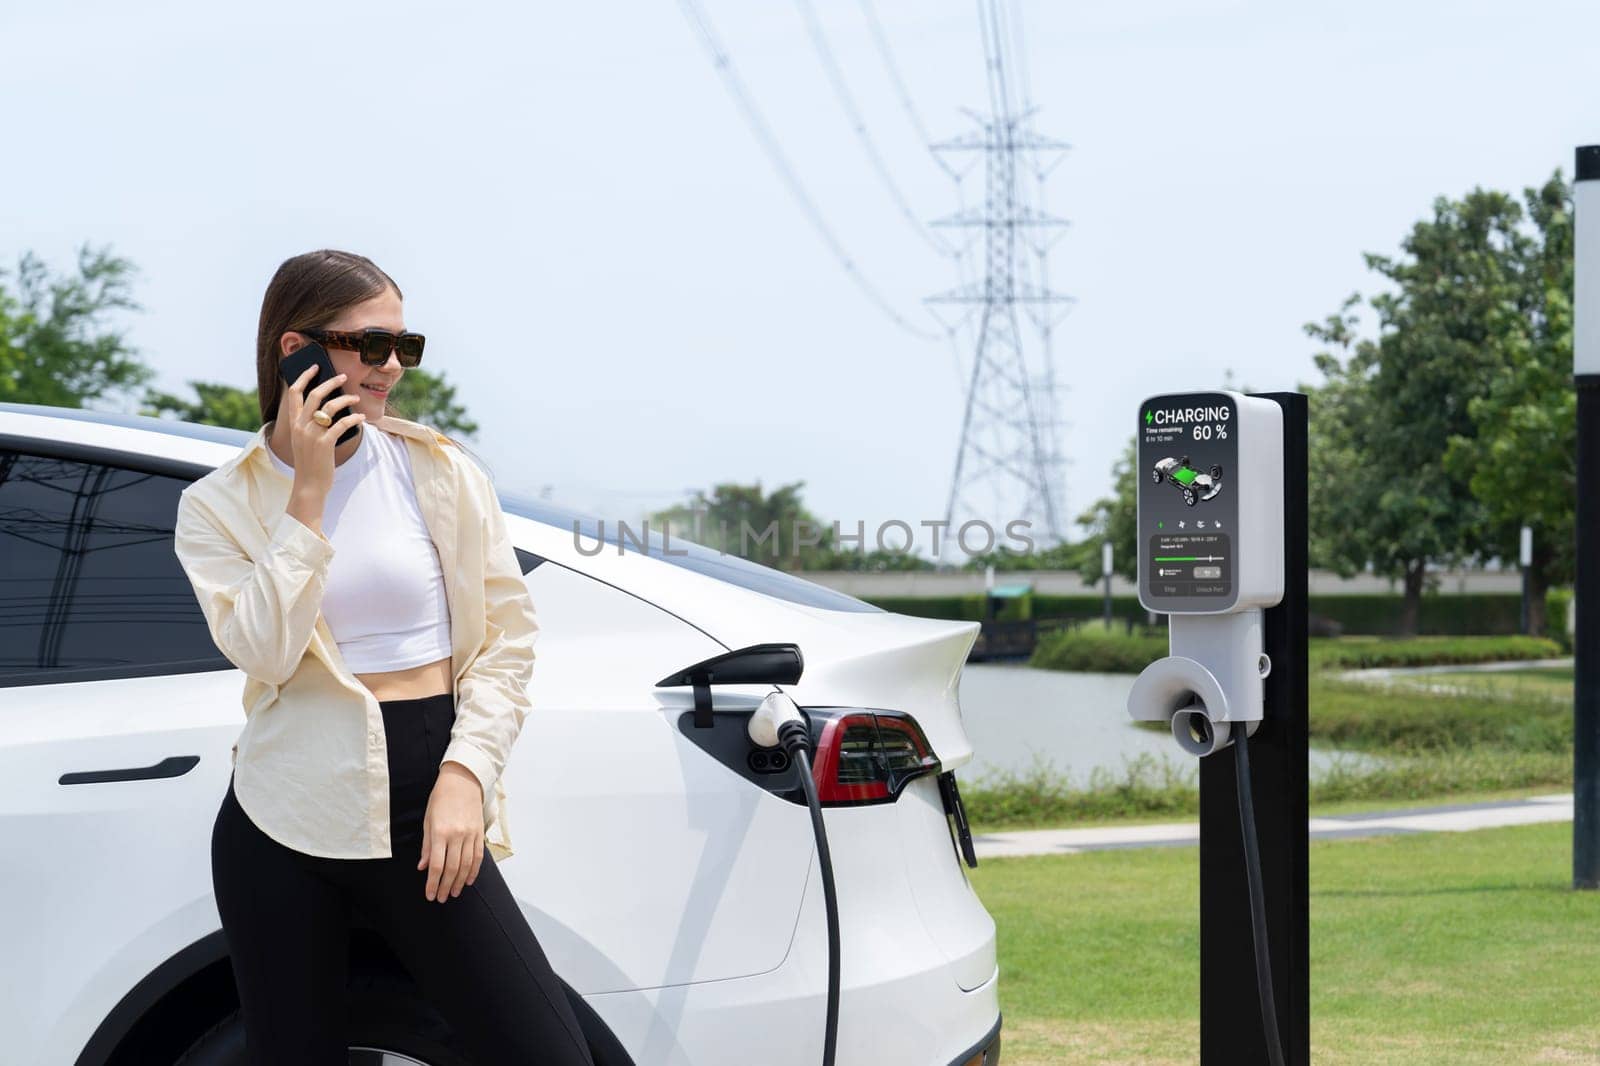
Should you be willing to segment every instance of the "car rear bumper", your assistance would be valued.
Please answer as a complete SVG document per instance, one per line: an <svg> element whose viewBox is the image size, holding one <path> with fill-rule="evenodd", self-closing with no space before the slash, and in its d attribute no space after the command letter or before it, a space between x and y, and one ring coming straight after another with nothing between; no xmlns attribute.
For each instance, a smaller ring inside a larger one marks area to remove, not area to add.
<svg viewBox="0 0 1600 1066"><path fill-rule="evenodd" d="M584 997L639 1066L750 1066L813 1066L822 1061L826 1009L825 968L801 973L786 966L767 974L746 978L593 995ZM995 979L969 992L958 990L942 970L868 986L845 984L842 990L835 1066L997 1066L1001 1020Z"/></svg>
<svg viewBox="0 0 1600 1066"><path fill-rule="evenodd" d="M852 907L841 884L841 990L836 1066L968 1066L992 1044L995 1048L983 1066L998 1062L998 965L990 959L988 977L967 990L958 981L965 960L953 961L928 935L908 894L889 892L882 882L872 886L871 900ZM822 1060L826 1007L827 949L820 873L813 857L790 951L780 965L768 972L741 978L589 995L584 999L603 1018L636 1062L660 1066L812 1066Z"/></svg>
<svg viewBox="0 0 1600 1066"><path fill-rule="evenodd" d="M950 1062L947 1066L999 1066L1001 1059L1001 1032L1003 1021L1003 1013L996 1017L992 1028L977 1043Z"/></svg>

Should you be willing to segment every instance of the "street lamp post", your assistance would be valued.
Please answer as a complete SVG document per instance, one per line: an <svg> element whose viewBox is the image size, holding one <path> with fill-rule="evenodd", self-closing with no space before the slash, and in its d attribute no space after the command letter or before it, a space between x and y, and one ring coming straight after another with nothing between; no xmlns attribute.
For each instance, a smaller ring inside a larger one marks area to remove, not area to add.
<svg viewBox="0 0 1600 1066"><path fill-rule="evenodd" d="M1574 381L1577 397L1576 512L1577 540L1575 587L1576 616L1573 637L1575 653L1573 882L1576 889L1600 890L1600 568L1593 559L1600 546L1597 526L1600 522L1600 144L1577 149L1574 189Z"/></svg>
<svg viewBox="0 0 1600 1066"><path fill-rule="evenodd" d="M1521 613L1520 632L1528 636L1531 632L1530 593L1530 568L1532 563L1533 531L1531 527L1524 525L1520 529L1519 562L1521 573Z"/></svg>
<svg viewBox="0 0 1600 1066"><path fill-rule="evenodd" d="M1102 565L1104 588L1104 625L1108 632L1112 627L1112 595L1113 545L1109 539L1103 542L1102 551Z"/></svg>

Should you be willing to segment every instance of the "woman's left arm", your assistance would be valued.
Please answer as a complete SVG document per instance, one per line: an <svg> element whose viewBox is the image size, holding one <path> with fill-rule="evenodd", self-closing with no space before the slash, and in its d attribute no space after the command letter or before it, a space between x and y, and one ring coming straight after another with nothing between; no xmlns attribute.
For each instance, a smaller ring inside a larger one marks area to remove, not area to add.
<svg viewBox="0 0 1600 1066"><path fill-rule="evenodd" d="M429 867L427 898L454 896L474 881L481 866L484 847L483 804L501 774L530 707L527 689L532 673L538 629L534 608L491 481L471 460L461 456L462 474L461 492L471 494L461 509L464 535L472 514L480 516L485 576L483 591L485 640L459 682L455 721L425 821L423 851L419 868ZM445 799L451 823L431 827L435 799ZM471 829L462 840L467 804L455 798L465 796L472 798Z"/></svg>

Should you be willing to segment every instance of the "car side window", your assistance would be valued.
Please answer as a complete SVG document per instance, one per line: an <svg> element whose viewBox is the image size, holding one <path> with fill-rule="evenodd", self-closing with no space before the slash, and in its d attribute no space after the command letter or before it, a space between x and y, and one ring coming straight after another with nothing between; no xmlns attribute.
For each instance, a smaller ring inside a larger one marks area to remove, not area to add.
<svg viewBox="0 0 1600 1066"><path fill-rule="evenodd" d="M232 668L214 644L190 584L174 553L173 530L179 495L188 483L184 479L88 461L0 449L0 686L22 685Z"/></svg>

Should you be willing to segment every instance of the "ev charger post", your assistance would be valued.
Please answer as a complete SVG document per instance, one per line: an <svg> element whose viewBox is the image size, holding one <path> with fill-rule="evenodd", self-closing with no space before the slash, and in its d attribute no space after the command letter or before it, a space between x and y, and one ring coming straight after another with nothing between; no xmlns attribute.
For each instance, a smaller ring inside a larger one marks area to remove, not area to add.
<svg viewBox="0 0 1600 1066"><path fill-rule="evenodd" d="M1574 187L1575 265L1574 318L1574 382L1577 396L1576 517L1577 532L1574 646L1575 651L1573 881L1574 889L1600 889L1600 566L1594 562L1600 543L1596 530L1600 520L1600 352L1600 144L1577 149Z"/></svg>
<svg viewBox="0 0 1600 1066"><path fill-rule="evenodd" d="M1146 666L1129 691L1128 712L1135 720L1166 721L1181 749L1200 758L1200 1039L1202 1066L1265 1066L1275 1060L1267 1048L1282 1047L1284 1066L1309 1066L1307 630L1307 398L1294 392L1246 396L1220 391L1151 397L1140 406L1136 524L1140 600L1146 608L1168 614L1170 654ZM1242 825L1252 807L1260 860L1260 910L1254 906ZM1249 747L1248 797L1238 789L1239 745ZM1255 949L1265 941L1271 996L1264 994ZM1260 915L1265 934L1258 939L1253 919Z"/></svg>

